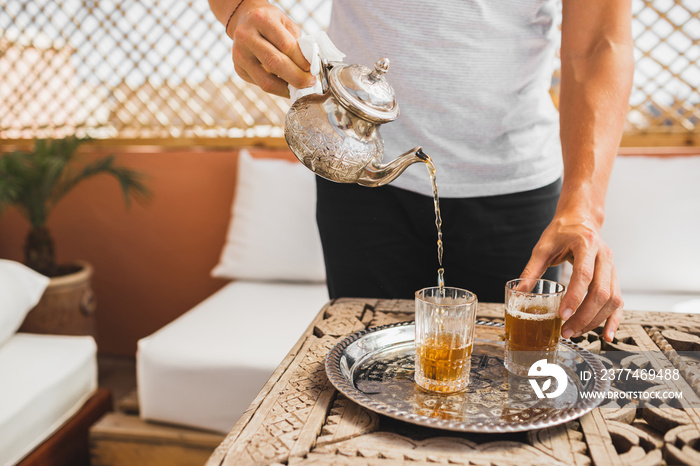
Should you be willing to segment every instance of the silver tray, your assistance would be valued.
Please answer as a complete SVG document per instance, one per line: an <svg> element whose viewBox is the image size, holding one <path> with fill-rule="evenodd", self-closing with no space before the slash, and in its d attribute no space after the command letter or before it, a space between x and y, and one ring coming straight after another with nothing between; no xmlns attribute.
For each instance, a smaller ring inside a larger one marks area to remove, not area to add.
<svg viewBox="0 0 700 466"><path fill-rule="evenodd" d="M342 394L362 406L377 413L418 425L454 431L486 433L518 432L554 426L573 420L592 410L603 401L603 396L610 388L610 382L601 380L604 369L602 362L592 354L570 341L560 340L558 365L566 372L568 383L566 391L560 397L538 399L528 378L512 375L503 366L503 323L477 321L471 367L469 389L455 394L437 394L420 389L414 382L415 327L413 322L395 324L372 328L354 334L342 340L326 356L325 367L329 380ZM582 370L591 375L590 379L582 381Z"/></svg>

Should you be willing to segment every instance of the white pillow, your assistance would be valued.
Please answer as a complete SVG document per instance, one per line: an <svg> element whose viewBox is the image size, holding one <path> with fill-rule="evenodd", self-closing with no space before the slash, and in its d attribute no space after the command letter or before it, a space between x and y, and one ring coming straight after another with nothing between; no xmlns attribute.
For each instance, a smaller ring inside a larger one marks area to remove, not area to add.
<svg viewBox="0 0 700 466"><path fill-rule="evenodd" d="M0 346L15 334L24 320L26 315L39 301L49 283L50 279L18 262L0 259Z"/></svg>
<svg viewBox="0 0 700 466"><path fill-rule="evenodd" d="M606 204L606 218L601 233L603 238L612 249L620 286L623 291L686 293L700 293L700 249L698 242L700 227L700 156L689 156L674 157L620 156L616 159L609 186Z"/></svg>
<svg viewBox="0 0 700 466"><path fill-rule="evenodd" d="M247 150L241 150L239 156L237 182L227 239L218 264L212 271L212 276L220 278L271 281L292 281L325 282L325 270L320 240L315 219L315 175L300 163L286 160L253 158Z"/></svg>

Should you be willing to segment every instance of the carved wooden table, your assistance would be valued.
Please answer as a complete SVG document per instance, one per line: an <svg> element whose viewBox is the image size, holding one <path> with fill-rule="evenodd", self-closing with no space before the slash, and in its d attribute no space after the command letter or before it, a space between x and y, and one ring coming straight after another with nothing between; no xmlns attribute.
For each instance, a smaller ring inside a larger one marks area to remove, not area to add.
<svg viewBox="0 0 700 466"><path fill-rule="evenodd" d="M245 413L209 459L207 466L262 464L315 465L415 465L427 463L460 464L526 464L607 465L700 464L700 346L700 315L624 311L625 318L613 343L604 342L595 330L574 340L588 350L633 351L636 356L625 362L628 366L653 369L676 368L682 376L666 388L682 390L684 398L638 409L633 401L610 401L579 419L559 426L517 434L472 434L430 429L381 416L363 408L339 394L327 379L324 367L325 356L336 343L350 334L371 327L412 320L414 305L411 300L377 300L341 299L327 304L280 365ZM487 320L502 320L503 304L480 303L478 317Z"/></svg>

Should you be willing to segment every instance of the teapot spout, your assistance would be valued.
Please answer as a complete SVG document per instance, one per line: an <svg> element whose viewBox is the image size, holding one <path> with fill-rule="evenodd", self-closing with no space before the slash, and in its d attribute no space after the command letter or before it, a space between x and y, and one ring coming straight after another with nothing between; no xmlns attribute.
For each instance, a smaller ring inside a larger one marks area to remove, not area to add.
<svg viewBox="0 0 700 466"><path fill-rule="evenodd" d="M357 183L363 186L372 187L382 186L389 183L394 180L410 165L417 162L426 162L431 159L423 152L422 147L418 146L403 154L387 164L370 163L357 181Z"/></svg>

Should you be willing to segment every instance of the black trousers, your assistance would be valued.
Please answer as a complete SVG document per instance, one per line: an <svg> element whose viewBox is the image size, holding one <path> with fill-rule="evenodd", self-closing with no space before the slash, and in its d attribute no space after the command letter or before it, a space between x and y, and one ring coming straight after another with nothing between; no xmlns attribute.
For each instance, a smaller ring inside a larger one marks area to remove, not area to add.
<svg viewBox="0 0 700 466"><path fill-rule="evenodd" d="M323 248L330 298L349 297L376 298L414 298L414 291L437 284L438 257L437 252L437 232L432 198L391 186L368 188L353 184L334 183L317 177L317 221ZM440 198L444 248L443 263L446 286L465 288L475 293L481 302L504 302L505 282L521 274L539 237L553 217L561 188L561 180L542 188L521 193L475 198ZM550 268L544 277L558 280L559 268Z"/></svg>

